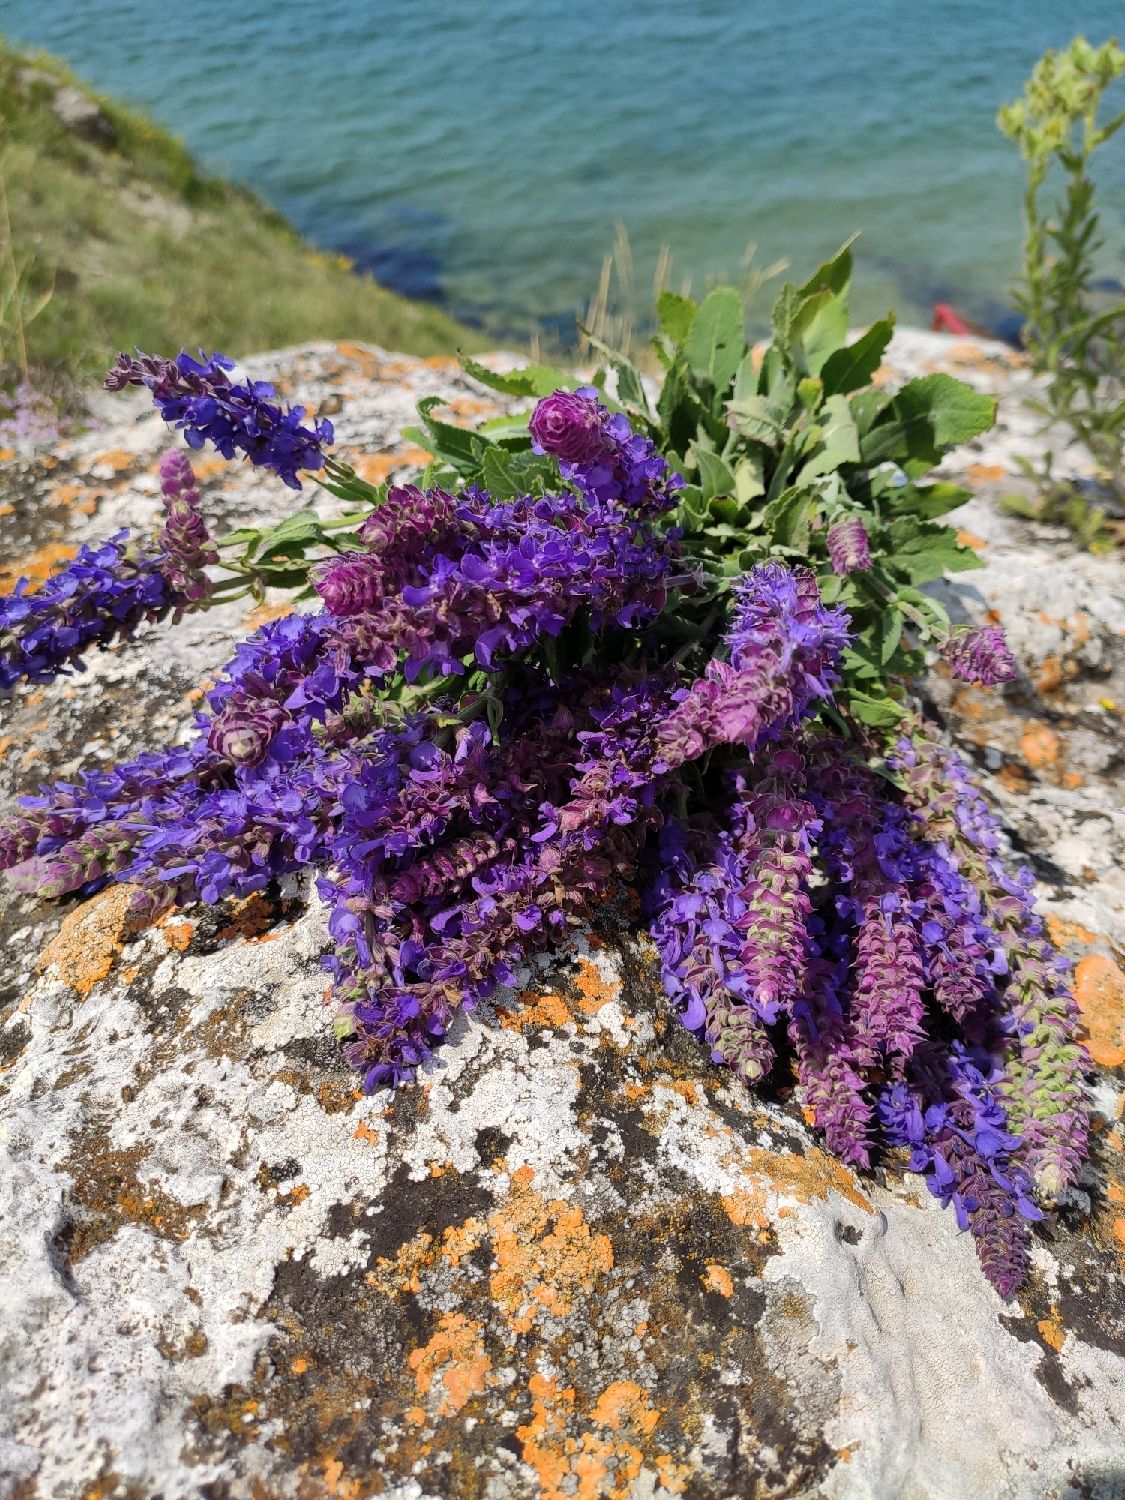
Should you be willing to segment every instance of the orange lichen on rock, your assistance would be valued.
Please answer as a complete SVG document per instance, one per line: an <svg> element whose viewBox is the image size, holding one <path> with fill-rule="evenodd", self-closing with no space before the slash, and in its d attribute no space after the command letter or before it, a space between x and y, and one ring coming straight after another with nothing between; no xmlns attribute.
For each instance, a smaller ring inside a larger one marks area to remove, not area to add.
<svg viewBox="0 0 1125 1500"><path fill-rule="evenodd" d="M648 1444L661 1419L661 1411L650 1404L648 1393L633 1380L617 1380L601 1392L587 1418L583 1418L574 1386L562 1386L556 1376L535 1372L527 1383L532 1402L532 1416L516 1433L523 1445L522 1458L537 1474L541 1500L628 1500L637 1490L637 1482L647 1462L661 1485L675 1495L683 1492L692 1469L663 1451L653 1453Z"/></svg>
<svg viewBox="0 0 1125 1500"><path fill-rule="evenodd" d="M520 1187L513 1177L514 1192L506 1205L489 1219L496 1268L490 1276L490 1292L516 1333L528 1332L543 1310L561 1318L571 1311L576 1297L593 1293L598 1276L611 1270L614 1262L611 1242L605 1234L591 1234L580 1206L559 1200L547 1201L529 1186Z"/></svg>
<svg viewBox="0 0 1125 1500"><path fill-rule="evenodd" d="M169 947L181 953L186 951L190 944L194 931L194 925L189 921L181 920L179 921L165 921L158 923L165 941Z"/></svg>
<svg viewBox="0 0 1125 1500"><path fill-rule="evenodd" d="M81 483L62 483L49 490L44 498L46 504L67 508L72 508L84 516L92 515L99 500L105 492L101 489L92 489Z"/></svg>
<svg viewBox="0 0 1125 1500"><path fill-rule="evenodd" d="M700 1279L706 1288L716 1292L728 1299L733 1296L734 1286L732 1278L728 1270L717 1263L709 1263Z"/></svg>
<svg viewBox="0 0 1125 1500"><path fill-rule="evenodd" d="M1056 947L1063 948L1074 945L1089 946L1101 941L1098 935L1077 922L1061 918L1049 911L1045 916L1045 921L1051 941Z"/></svg>
<svg viewBox="0 0 1125 1500"><path fill-rule="evenodd" d="M436 1395L436 1415L447 1416L459 1413L472 1397L483 1393L492 1363L481 1342L481 1325L460 1313L446 1313L441 1316L437 1331L426 1345L411 1352L407 1363L414 1373L419 1398L426 1399Z"/></svg>
<svg viewBox="0 0 1125 1500"><path fill-rule="evenodd" d="M152 1148L143 1144L117 1148L102 1130L72 1139L73 1151L58 1168L73 1179L67 1193L72 1209L72 1226L67 1233L67 1257L74 1264L99 1245L109 1242L125 1225L137 1225L166 1240L187 1241L206 1209L205 1203L185 1204L172 1197L157 1181L142 1182L139 1173Z"/></svg>
<svg viewBox="0 0 1125 1500"><path fill-rule="evenodd" d="M976 484L999 481L1006 478L1008 472L1006 466L999 464L986 464L976 463L969 466L967 473L971 483Z"/></svg>
<svg viewBox="0 0 1125 1500"><path fill-rule="evenodd" d="M766 1228L769 1222L766 1206L764 1189L756 1185L753 1189L747 1188L740 1188L723 1195L721 1201L730 1221L738 1227Z"/></svg>
<svg viewBox="0 0 1125 1500"><path fill-rule="evenodd" d="M398 452L353 456L353 466L362 479L371 484L378 485L387 480L394 472L407 468L423 468L430 460L433 455L416 445L410 445Z"/></svg>
<svg viewBox="0 0 1125 1500"><path fill-rule="evenodd" d="M1030 789L1030 780L1026 770L1023 766L1007 760L1002 766L997 774L997 778L1006 789L1014 794L1026 795Z"/></svg>
<svg viewBox="0 0 1125 1500"><path fill-rule="evenodd" d="M497 1016L502 1026L519 1031L528 1026L536 1025L558 1029L572 1019L564 998L553 992L538 994L530 990L520 992L516 1007L497 1005Z"/></svg>
<svg viewBox="0 0 1125 1500"><path fill-rule="evenodd" d="M633 1381L623 1380L614 1382L601 1393L592 1414L594 1421L607 1426L616 1431L627 1423L645 1435L651 1433L659 1422L660 1412L648 1405L645 1391Z"/></svg>
<svg viewBox="0 0 1125 1500"><path fill-rule="evenodd" d="M363 373L373 376L379 366L379 362L373 351L353 342L347 341L341 341L336 344L336 351L345 359L358 365Z"/></svg>
<svg viewBox="0 0 1125 1500"><path fill-rule="evenodd" d="M693 1106L699 1103L700 1096L697 1087L689 1081L680 1079L681 1080L670 1080L667 1085L672 1091L685 1100L686 1103Z"/></svg>
<svg viewBox="0 0 1125 1500"><path fill-rule="evenodd" d="M0 592L9 593L21 578L27 579L32 591L43 584L50 575L75 556L77 548L71 545L59 542L47 543L19 562L0 566Z"/></svg>
<svg viewBox="0 0 1125 1500"><path fill-rule="evenodd" d="M835 1191L854 1205L868 1213L874 1212L872 1204L860 1190L855 1176L841 1161L812 1146L805 1153L777 1152L755 1148L744 1151L743 1158L750 1171L762 1175L776 1191L806 1203L826 1198L829 1191Z"/></svg>
<svg viewBox="0 0 1125 1500"><path fill-rule="evenodd" d="M264 625L293 613L292 601L263 602L247 615L244 623L247 630L255 630Z"/></svg>
<svg viewBox="0 0 1125 1500"><path fill-rule="evenodd" d="M468 421L490 412L493 408L489 402L468 396L460 396L452 399L445 404L445 410L452 413L454 417Z"/></svg>
<svg viewBox="0 0 1125 1500"><path fill-rule="evenodd" d="M575 982L581 997L578 1002L579 1009L584 1013L590 1015L597 1013L603 1006L618 998L621 992L620 982L606 980L596 962L582 956L578 961Z"/></svg>
<svg viewBox="0 0 1125 1500"><path fill-rule="evenodd" d="M194 454L190 455L193 469L197 480L211 477L230 471L230 461L220 456L201 457Z"/></svg>
<svg viewBox="0 0 1125 1500"><path fill-rule="evenodd" d="M538 1373L531 1375L528 1386L532 1399L532 1416L528 1422L515 1431L523 1446L522 1459L536 1472L542 1491L541 1500L561 1500L564 1493L561 1486L571 1473L566 1446L567 1421L574 1409L575 1393L572 1387L560 1389L556 1378Z"/></svg>
<svg viewBox="0 0 1125 1500"><path fill-rule="evenodd" d="M345 1475L345 1466L342 1460L331 1456L323 1458L322 1471L325 1492L335 1500L363 1500L369 1491L361 1479L353 1475L349 1477ZM252 1500L267 1500L265 1489L256 1487L252 1492ZM303 1496L307 1492L302 1488L297 1492Z"/></svg>
<svg viewBox="0 0 1125 1500"><path fill-rule="evenodd" d="M232 900L229 908L232 920L217 933L218 939L226 941L241 939L247 941L267 941L270 929L276 921L276 912L268 899L260 892L255 892L243 898Z"/></svg>
<svg viewBox="0 0 1125 1500"><path fill-rule="evenodd" d="M1048 1316L1037 1321L1038 1331L1046 1344L1057 1352L1061 1351L1066 1339L1066 1334L1061 1322L1057 1306L1052 1306Z"/></svg>
<svg viewBox="0 0 1125 1500"><path fill-rule="evenodd" d="M1056 764L1059 759L1061 744L1059 737L1045 724L1040 723L1027 730L1021 735L1019 743L1021 751L1028 763L1036 769L1044 769Z"/></svg>
<svg viewBox="0 0 1125 1500"><path fill-rule="evenodd" d="M1083 1018L1087 1036L1086 1044L1094 1061L1106 1067L1118 1067L1125 1064L1125 974L1111 958L1102 954L1090 954L1080 960L1075 970L1074 989L1075 999Z"/></svg>
<svg viewBox="0 0 1125 1500"><path fill-rule="evenodd" d="M132 466L137 460L137 454L125 449L113 449L94 456L90 463L94 465L103 466L116 473L123 472Z"/></svg>
<svg viewBox="0 0 1125 1500"><path fill-rule="evenodd" d="M65 917L57 934L41 953L35 966L39 972L53 966L62 981L85 999L96 984L107 977L124 948L126 940L137 928L136 911L132 904L138 888L128 885L115 885L96 895Z"/></svg>

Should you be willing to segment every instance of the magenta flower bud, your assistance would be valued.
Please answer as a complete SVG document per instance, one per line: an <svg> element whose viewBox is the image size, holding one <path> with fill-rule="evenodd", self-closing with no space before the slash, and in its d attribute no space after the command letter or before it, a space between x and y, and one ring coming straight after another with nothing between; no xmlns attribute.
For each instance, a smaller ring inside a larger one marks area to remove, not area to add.
<svg viewBox="0 0 1125 1500"><path fill-rule="evenodd" d="M203 569L219 560L217 552L213 549L205 521L199 509L201 499L190 460L183 452L173 451L164 455L160 463L165 523L159 539L162 570L179 595L191 605L199 605L211 595L211 583Z"/></svg>
<svg viewBox="0 0 1125 1500"><path fill-rule="evenodd" d="M1014 680L1018 674L1017 665L1008 647L1002 630L995 625L979 629L958 631L942 647L942 654L950 666L955 679L987 686L994 686Z"/></svg>
<svg viewBox="0 0 1125 1500"><path fill-rule="evenodd" d="M569 463L586 462L608 451L611 445L605 432L606 410L597 401L591 391L584 389L576 392L557 391L539 402L530 420L529 429L534 442L541 450Z"/></svg>
<svg viewBox="0 0 1125 1500"><path fill-rule="evenodd" d="M867 570L872 566L868 535L862 521L857 517L849 517L832 524L827 535L827 545L833 571L840 576L854 571Z"/></svg>
<svg viewBox="0 0 1125 1500"><path fill-rule="evenodd" d="M184 452L173 450L163 455L160 465L163 493L169 496L177 496L186 490L194 490L195 477L190 460Z"/></svg>
<svg viewBox="0 0 1125 1500"><path fill-rule="evenodd" d="M208 736L208 744L211 749L236 765L250 767L262 761L275 734L287 717L280 705L266 701L243 700L230 702L212 723Z"/></svg>
<svg viewBox="0 0 1125 1500"><path fill-rule="evenodd" d="M332 560L322 565L312 577L313 586L323 599L330 613L339 617L353 616L371 611L383 600L383 570L378 560L370 554L349 554Z"/></svg>

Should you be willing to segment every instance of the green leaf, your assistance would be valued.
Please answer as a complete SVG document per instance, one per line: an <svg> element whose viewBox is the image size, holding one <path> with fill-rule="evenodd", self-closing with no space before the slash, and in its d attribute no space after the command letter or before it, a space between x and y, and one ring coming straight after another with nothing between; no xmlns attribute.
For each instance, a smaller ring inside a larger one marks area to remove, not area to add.
<svg viewBox="0 0 1125 1500"><path fill-rule="evenodd" d="M580 329L590 344L604 356L617 377L617 396L622 403L631 407L647 421L651 419L651 409L640 375L632 363L584 328Z"/></svg>
<svg viewBox="0 0 1125 1500"><path fill-rule="evenodd" d="M805 551L808 547L811 519L816 497L812 491L800 486L792 486L782 492L766 506L763 517L765 525L773 543L779 546Z"/></svg>
<svg viewBox="0 0 1125 1500"><path fill-rule="evenodd" d="M768 396L754 395L737 402L728 402L731 423L735 430L747 438L773 446L777 446L781 436L781 420Z"/></svg>
<svg viewBox="0 0 1125 1500"><path fill-rule="evenodd" d="M899 645L904 625L904 617L899 609L893 605L887 608L880 623L880 656L884 667L892 659Z"/></svg>
<svg viewBox="0 0 1125 1500"><path fill-rule="evenodd" d="M684 461L701 428L706 431L708 423L713 420L709 411L703 404L687 370L678 360L669 371L662 385L658 401L658 417L663 430L665 451Z"/></svg>
<svg viewBox="0 0 1125 1500"><path fill-rule="evenodd" d="M735 376L732 397L733 402L741 402L758 393L759 387L759 368L756 368L752 351L749 351L740 362Z"/></svg>
<svg viewBox="0 0 1125 1500"><path fill-rule="evenodd" d="M909 583L917 585L939 578L946 572L970 571L985 566L983 560L970 548L960 545L954 528L921 522L915 535L905 537L886 560L886 565L903 574ZM896 521L887 531L895 540L904 522ZM910 525L913 518L903 518Z"/></svg>
<svg viewBox="0 0 1125 1500"><path fill-rule="evenodd" d="M727 465L715 454L697 443L692 447L699 471L701 492L706 500L718 495L728 496L734 494L736 487L735 477Z"/></svg>
<svg viewBox="0 0 1125 1500"><path fill-rule="evenodd" d="M843 582L842 576L831 573L818 575L817 581L819 594L823 603L830 605L835 603L838 599Z"/></svg>
<svg viewBox="0 0 1125 1500"><path fill-rule="evenodd" d="M891 700L884 698L877 698L853 689L847 693L846 705L851 714L862 723L879 728L889 728L899 723L904 716L904 710Z"/></svg>
<svg viewBox="0 0 1125 1500"><path fill-rule="evenodd" d="M691 370L698 378L709 380L717 393L725 394L746 352L744 333L744 313L741 297L734 287L717 287L707 295L694 319L684 347L684 353Z"/></svg>
<svg viewBox="0 0 1125 1500"><path fill-rule="evenodd" d="M531 412L525 411L492 418L482 424L478 430L481 435L496 443L503 443L509 446L530 446L530 438L528 424Z"/></svg>
<svg viewBox="0 0 1125 1500"><path fill-rule="evenodd" d="M893 399L888 410L861 440L862 459L867 465L893 460L917 473L935 465L948 449L973 438L988 430L995 420L996 398L980 394L964 383L940 372L907 382Z"/></svg>
<svg viewBox="0 0 1125 1500"><path fill-rule="evenodd" d="M821 424L821 436L809 459L801 468L800 477L802 483L814 477L830 474L844 465L860 463L860 453L858 436L846 397L839 395L826 399Z"/></svg>
<svg viewBox="0 0 1125 1500"><path fill-rule="evenodd" d="M413 428L405 430L404 436L416 441L455 467L471 472L477 468L488 441L475 433L434 418L430 414L434 408L443 405L442 397L430 396L420 401L417 406L419 416L424 424L424 430Z"/></svg>
<svg viewBox="0 0 1125 1500"><path fill-rule="evenodd" d="M296 551L303 551L309 544L323 544L326 540L320 517L310 508L305 508L287 517L280 523L263 534L261 547L255 561L260 565L275 556Z"/></svg>
<svg viewBox="0 0 1125 1500"><path fill-rule="evenodd" d="M940 372L907 383L894 399L899 409L927 412L933 428L935 442L941 450L947 450L970 440L989 430L994 425L997 406L996 398L977 392L964 382Z"/></svg>
<svg viewBox="0 0 1125 1500"><path fill-rule="evenodd" d="M463 370L474 379L489 388L512 396L543 398L558 389L573 389L578 383L575 376L555 368L534 363L506 373L495 372L466 356L461 356L460 363Z"/></svg>
<svg viewBox="0 0 1125 1500"><path fill-rule="evenodd" d="M710 510L713 517L717 518L719 522L732 525L741 519L743 507L733 495L725 494L715 494L710 501Z"/></svg>
<svg viewBox="0 0 1125 1500"><path fill-rule="evenodd" d="M851 247L858 237L858 232L851 236L829 260L820 266L798 291L799 297L806 297L825 289L836 295L846 292L851 279L852 265Z"/></svg>
<svg viewBox="0 0 1125 1500"><path fill-rule="evenodd" d="M735 488L736 498L744 505L765 493L763 459L759 452L750 452L738 460L734 468Z"/></svg>
<svg viewBox="0 0 1125 1500"><path fill-rule="evenodd" d="M882 414L890 405L893 399L891 392L876 389L862 389L850 398L849 405L861 439L868 433Z"/></svg>
<svg viewBox="0 0 1125 1500"><path fill-rule="evenodd" d="M290 590L297 588L307 582L310 563L286 559L277 563L270 562L260 563L256 565L261 576L261 580L266 587Z"/></svg>
<svg viewBox="0 0 1125 1500"><path fill-rule="evenodd" d="M808 376L798 380L796 391L797 401L804 411L811 413L815 412L822 400L824 395L822 383L814 377Z"/></svg>
<svg viewBox="0 0 1125 1500"><path fill-rule="evenodd" d="M222 535L220 544L223 548L240 546L248 544L255 548L262 535L261 528L241 528Z"/></svg>
<svg viewBox="0 0 1125 1500"><path fill-rule="evenodd" d="M657 313L660 330L676 345L682 345L688 337L694 320L698 311L698 304L688 297L666 290L660 293L657 299Z"/></svg>
<svg viewBox="0 0 1125 1500"><path fill-rule="evenodd" d="M758 390L768 398L772 406L782 415L787 414L795 400L797 383L797 374L792 361L777 347L772 345L764 351L759 378Z"/></svg>
<svg viewBox="0 0 1125 1500"><path fill-rule="evenodd" d="M885 319L874 324L852 344L830 354L819 372L827 394L848 394L868 385L882 361L882 357L893 336L894 318L893 312Z"/></svg>
<svg viewBox="0 0 1125 1500"><path fill-rule="evenodd" d="M936 482L925 486L910 484L893 487L888 491L886 499L887 508L897 514L909 514L924 519L933 519L948 513L964 504L973 497L971 491L946 482Z"/></svg>
<svg viewBox="0 0 1125 1500"><path fill-rule="evenodd" d="M513 499L520 491L513 475L510 455L497 448L490 448L484 453L481 465L481 484L495 499Z"/></svg>
<svg viewBox="0 0 1125 1500"><path fill-rule="evenodd" d="M727 403L730 424L735 431L752 440L776 449L782 446L785 436L785 428L792 416L797 394L797 379L793 369L774 347L766 352L758 384L761 391Z"/></svg>
<svg viewBox="0 0 1125 1500"><path fill-rule="evenodd" d="M788 355L791 349L793 321L800 302L798 290L794 284L786 283L782 287L773 305L771 313L771 320L774 336L774 345L769 352L779 351Z"/></svg>
<svg viewBox="0 0 1125 1500"><path fill-rule="evenodd" d="M814 376L820 375L824 365L831 356L840 352L848 331L848 306L846 292L823 294L812 314L805 324L801 337L807 370Z"/></svg>

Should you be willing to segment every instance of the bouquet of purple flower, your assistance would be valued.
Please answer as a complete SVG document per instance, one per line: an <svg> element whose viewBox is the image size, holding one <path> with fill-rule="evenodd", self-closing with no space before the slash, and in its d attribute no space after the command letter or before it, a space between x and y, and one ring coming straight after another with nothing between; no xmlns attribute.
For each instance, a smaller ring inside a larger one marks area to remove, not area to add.
<svg viewBox="0 0 1125 1500"><path fill-rule="evenodd" d="M669 997L684 1026L748 1084L792 1075L801 1103L834 1152L861 1168L896 1152L973 1234L987 1275L1008 1296L1027 1273L1027 1225L1074 1180L1084 1158L1087 1100L1066 979L1032 909L1029 876L1007 869L996 823L961 762L901 705L887 734L851 710L845 680L857 637L847 609L827 602L794 551L716 572L685 541L678 478L651 439L587 388L547 395L531 414L527 491L496 496L476 481L370 491L322 451L332 434L272 405L263 387L231 385L225 361L120 360L111 383L144 382L169 420L296 483L299 469L323 469L329 489L367 502L349 539L304 564L322 607L269 623L241 645L207 696L189 742L41 791L0 827L0 863L16 886L54 896L126 881L149 908L249 894L286 873L310 868L329 915L331 971L347 1055L369 1090L411 1079L446 1035L453 1017L511 981L520 963L588 920L619 881L640 886ZM166 529L147 549L116 539L80 558L36 595L21 589L0 605L0 681L42 680L145 618L208 604L214 558L185 456L165 461ZM835 573L846 578L874 567L868 532L858 517L835 516L825 544ZM1011 675L1006 647L991 635L953 642L954 666L987 682Z"/></svg>

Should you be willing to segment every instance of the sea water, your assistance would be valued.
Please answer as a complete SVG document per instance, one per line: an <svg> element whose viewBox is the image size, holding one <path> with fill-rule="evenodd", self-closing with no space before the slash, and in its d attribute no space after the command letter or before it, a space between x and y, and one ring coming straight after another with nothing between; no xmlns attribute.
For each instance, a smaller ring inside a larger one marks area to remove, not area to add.
<svg viewBox="0 0 1125 1500"><path fill-rule="evenodd" d="M1007 293L1019 263L1022 169L1015 148L995 129L996 108L1016 96L1039 53L1081 31L1098 43L1124 19L1119 0L586 0L314 0L300 5L246 0L2 0L0 26L12 41L56 52L98 87L136 103L180 134L210 168L249 184L321 245L343 251L396 290L431 299L503 336L539 327L569 339L620 223L628 232L642 305L662 246L671 251L671 285L701 290L718 277L740 277L750 242L759 268L783 257L798 276L859 230L856 315L874 316L894 305L904 320L925 320L936 299L994 327L1014 327ZM1125 259L1125 135L1121 132L1101 170L1105 277L1120 280Z"/></svg>

